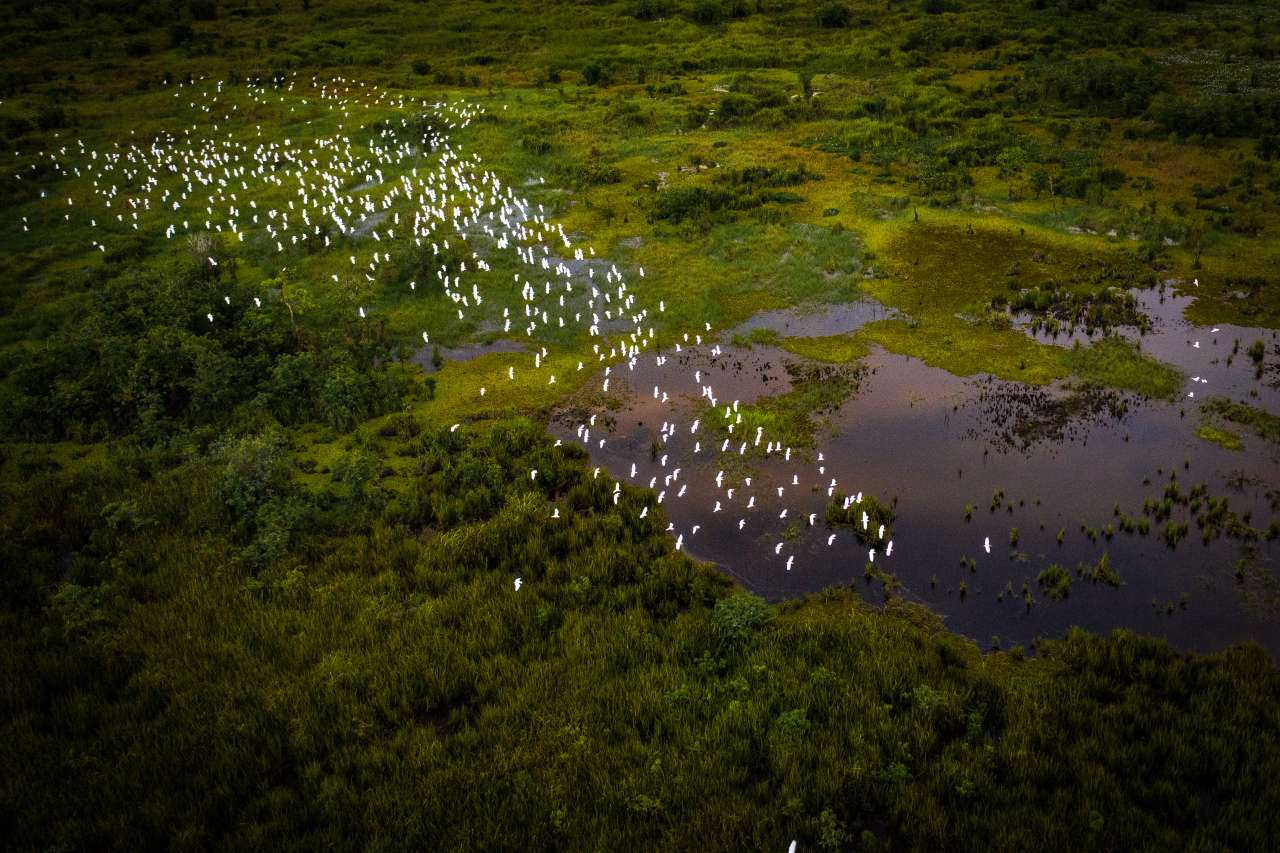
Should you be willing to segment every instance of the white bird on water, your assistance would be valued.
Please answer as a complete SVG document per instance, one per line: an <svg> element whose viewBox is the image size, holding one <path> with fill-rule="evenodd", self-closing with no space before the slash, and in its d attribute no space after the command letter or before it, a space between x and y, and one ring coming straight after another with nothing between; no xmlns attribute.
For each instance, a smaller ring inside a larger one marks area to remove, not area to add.
<svg viewBox="0 0 1280 853"><path fill-rule="evenodd" d="M989 554L991 550L990 541L990 537L984 537L984 549L987 554Z"/></svg>

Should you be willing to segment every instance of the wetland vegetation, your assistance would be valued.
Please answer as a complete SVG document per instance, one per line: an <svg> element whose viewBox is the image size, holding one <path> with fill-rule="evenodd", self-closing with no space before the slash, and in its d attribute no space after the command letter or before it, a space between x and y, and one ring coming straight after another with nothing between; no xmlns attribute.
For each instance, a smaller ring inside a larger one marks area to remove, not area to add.
<svg viewBox="0 0 1280 853"><path fill-rule="evenodd" d="M587 0L563 3L306 0L17 0L6 2L0 92L0 832L13 849L708 849L813 850L1273 849L1280 832L1280 550L1280 12L1275 2L1155 0ZM563 279L603 293L577 313L552 291ZM705 481L719 468L742 493L724 513ZM754 476L763 497L759 517L738 511ZM416 208L441 229L415 242ZM702 457L680 457L702 418ZM345 221L308 217L317 196ZM464 195L500 204L471 216Z"/></svg>

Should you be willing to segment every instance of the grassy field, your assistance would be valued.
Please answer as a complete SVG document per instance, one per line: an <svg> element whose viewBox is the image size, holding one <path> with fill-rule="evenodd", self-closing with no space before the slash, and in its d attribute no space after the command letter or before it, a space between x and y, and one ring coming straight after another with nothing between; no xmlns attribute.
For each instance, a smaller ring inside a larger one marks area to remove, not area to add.
<svg viewBox="0 0 1280 853"><path fill-rule="evenodd" d="M875 298L899 313L847 335L757 339L802 359L794 391L743 407L742 434L758 425L803 450L827 412L856 390L860 359L877 345L959 374L1104 386L1167 399L1183 377L1113 335L1073 350L1040 343L1009 322L1012 305L1102 331L1131 321L1123 292L1163 281L1195 296L1191 320L1280 328L1280 10L1276 3L712 0L607 2L87 1L6 4L0 79L0 691L0 831L15 849L255 848L538 849L800 849L1270 849L1280 834L1280 672L1254 645L1198 657L1125 632L1046 639L1033 649L981 649L896 595L876 611L847 588L772 607L674 550L653 495L597 480L580 450L553 446L544 425L554 407L591 394L595 343L578 325L546 328L521 351L420 367L423 331L441 349L502 338L500 305L519 302L518 263L472 232L438 255L400 241L372 281L346 260L369 241L334 232L329 250L219 231L197 207L177 240L163 239L171 211L96 207L105 188L73 173L90 151L124 151L196 127L232 144L309 146L336 139L352 157L379 158L391 185L429 158L390 159L407 97L484 109L449 137L596 255L643 277L658 344L710 325L718 336L762 310ZM1199 436L1231 448L1243 431L1274 440L1275 415L1221 399L1205 405ZM465 313L431 277L463 266L488 297ZM267 183L258 206L288 209L297 189ZM1072 576L1059 566L1042 587L1067 596ZM138 175L119 172L121 192L140 192Z"/></svg>

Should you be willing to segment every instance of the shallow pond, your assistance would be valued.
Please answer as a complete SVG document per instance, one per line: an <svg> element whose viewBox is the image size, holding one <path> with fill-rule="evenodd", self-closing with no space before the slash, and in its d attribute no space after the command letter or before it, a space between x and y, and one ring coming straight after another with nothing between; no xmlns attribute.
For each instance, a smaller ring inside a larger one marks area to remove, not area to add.
<svg viewBox="0 0 1280 853"><path fill-rule="evenodd" d="M871 322L899 316L898 312L872 299L865 299L860 301L826 306L807 306L762 312L756 314L730 332L730 336L747 334L758 329L764 329L775 332L784 337L818 337L838 335L852 332Z"/></svg>
<svg viewBox="0 0 1280 853"><path fill-rule="evenodd" d="M1184 392L1193 391L1197 400L1220 395L1262 407L1274 413L1280 412L1280 339L1274 330L1243 327L1224 323L1216 326L1197 326L1184 320L1184 310L1194 302L1194 296L1172 294L1153 289L1143 290L1130 290L1137 302L1138 310L1149 318L1152 329L1143 335L1131 327L1117 327L1114 332L1137 343L1146 354L1181 369L1190 380ZM1077 342L1085 345L1101 336L1097 332L1090 338L1082 328L1053 335L1043 330L1032 332L1026 316L1016 316L1013 323L1038 341L1068 347ZM1263 341L1265 352L1261 382L1256 375L1257 366L1246 353L1255 341Z"/></svg>
<svg viewBox="0 0 1280 853"><path fill-rule="evenodd" d="M1038 389L981 377L959 378L911 359L878 350L868 357L856 393L835 412L810 452L754 458L736 451L755 435L735 435L728 453L705 424L691 435L693 417L722 419L725 404L786 392L792 384L784 365L798 359L773 347L725 348L717 358L706 345L669 354L663 366L651 355L613 369L611 390L624 394L621 410L598 409L588 448L593 459L621 481L665 492L662 508L689 555L714 563L749 589L775 601L838 584L853 584L872 602L882 599L883 577L867 580L868 547L856 543L848 527L829 528L823 521L832 479L844 494L866 493L885 503L897 498L892 557L877 552L874 565L901 585L897 592L944 615L950 627L985 644L997 636L1004 647L1062 633L1073 624L1098 632L1122 627L1167 638L1181 648L1207 651L1252 638L1280 656L1280 588L1275 581L1276 542L1218 536L1205 544L1190 507L1175 503L1170 520L1189 524L1188 534L1173 548L1164 541L1165 522L1143 514L1144 501L1160 502L1173 475L1182 496L1203 483L1210 498L1226 498L1238 521L1262 533L1276 517L1266 492L1280 488L1280 449L1246 433L1243 451L1230 451L1196 438L1199 399L1164 404L1109 392ZM1236 335L1244 344L1270 331L1222 329L1216 345L1204 337L1197 361L1185 356L1184 330L1171 321L1144 338L1144 349L1210 381L1200 398L1222 393L1276 411L1274 389L1255 379L1243 353L1229 369L1224 359ZM1065 599L1052 600L1036 579L1053 562L1068 570L1073 581ZM848 325L848 310L829 320L785 321L788 334L823 334ZM1078 564L1095 564L1105 553L1122 582L1116 587L1077 575ZM551 427L565 441L580 441L581 411L566 412ZM1149 533L1122 532L1116 505L1125 519L1147 519ZM717 413L707 412L702 390L710 384L718 401ZM764 318L757 327L775 327L778 318ZM654 399L654 385L669 397Z"/></svg>

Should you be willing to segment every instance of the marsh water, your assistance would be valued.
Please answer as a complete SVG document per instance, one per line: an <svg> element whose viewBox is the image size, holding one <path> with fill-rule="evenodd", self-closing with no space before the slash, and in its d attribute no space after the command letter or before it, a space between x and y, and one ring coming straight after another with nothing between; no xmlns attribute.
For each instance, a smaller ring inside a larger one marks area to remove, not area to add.
<svg viewBox="0 0 1280 853"><path fill-rule="evenodd" d="M1096 632L1124 628L1163 637L1185 650L1209 651L1252 639L1280 657L1280 585L1276 578L1277 542L1218 534L1204 541L1191 508L1175 504L1170 519L1190 528L1175 548L1165 542L1165 522L1144 514L1144 502L1159 502L1172 481L1184 495L1198 484L1261 535L1275 517L1269 491L1280 489L1280 449L1242 429L1244 450L1231 451L1196 437L1201 401L1218 395L1280 413L1280 359L1272 331L1230 326L1198 329L1181 319L1190 299L1160 291L1134 291L1152 330L1118 329L1147 353L1185 371L1188 379L1177 402L1150 401L1117 392L1020 385L982 376L963 378L878 349L850 369L856 391L822 421L812 449L741 456L712 436L703 387L711 384L720 406L786 393L794 380L787 366L803 360L773 346L733 347L727 341L762 328L790 338L843 334L897 313L873 300L763 312L719 336L721 352L713 356L710 343L612 367L610 395L623 401L621 409L599 408L586 445L593 460L615 478L641 488L653 482L674 537L691 556L714 564L755 593L775 602L837 585L853 585L871 602L882 600L888 581L895 593L929 606L954 629L984 644L1028 645L1077 625ZM894 506L893 554L875 554L876 573L867 579L868 552L847 527L829 528L823 520L834 480L839 493L871 495ZM590 413L573 404L554 417L551 431L567 442L579 442ZM611 266L605 258L570 259L546 252L545 264L604 279ZM1062 565L1074 578L1066 598L1053 599L1037 581L1049 564ZM1105 556L1121 584L1096 583L1075 571ZM443 351L449 361L520 347L501 342ZM1043 342L1071 346L1085 334L1033 334L1022 317L1012 322ZM1268 349L1261 379L1243 350L1260 338ZM473 222L466 236L490 241L496 218ZM1147 520L1147 533L1123 531L1122 519ZM606 336L628 328L620 317L600 324ZM527 222L529 210L508 210L509 223ZM689 431L698 416L709 421L701 435Z"/></svg>
<svg viewBox="0 0 1280 853"><path fill-rule="evenodd" d="M949 627L986 644L996 636L1005 648L1060 634L1074 624L1095 631L1126 628L1167 638L1180 648L1204 651L1251 639L1280 655L1280 592L1275 575L1276 542L1219 535L1206 543L1187 506L1174 506L1172 520L1188 522L1190 532L1175 548L1165 543L1164 523L1151 519L1148 534L1122 532L1116 510L1129 519L1143 519L1144 500L1159 501L1173 478L1184 495L1197 483L1261 533L1276 516L1266 492L1280 488L1280 450L1241 428L1245 449L1234 452L1197 438L1200 399L1219 394L1278 411L1273 345L1270 331L1220 326L1217 336L1180 320L1185 301L1152 296L1157 323L1141 342L1143 349L1209 382L1190 383L1176 403L1056 386L1044 390L982 377L959 378L913 359L877 350L863 360L853 395L821 425L815 446L806 453L739 456L739 435L726 453L708 430L690 434L693 418L723 417L724 404L787 392L793 380L785 365L799 359L775 347L725 348L714 358L709 345L670 354L662 366L650 354L612 373L625 402L619 411L601 409L587 449L594 460L621 481L666 491L662 507L689 555L713 563L753 591L775 601L849 583L872 602L883 599L883 579L864 576L869 555L846 527L828 528L823 519L832 479L844 494L864 493L895 504L892 556L875 555L875 565L899 583L898 593L943 614ZM759 317L743 328L769 327L789 335L838 334L884 314L884 309L861 305ZM1267 370L1260 381L1242 351L1229 368L1224 360L1237 336L1244 347L1259 337L1268 341ZM1073 580L1066 599L1051 600L1036 579L1051 562L1070 570ZM1118 587L1076 576L1077 565L1096 563L1105 553L1122 582ZM566 441L576 441L583 412L562 413L551 429ZM719 414L709 413L700 397L706 384L714 386ZM670 396L666 404L652 395L654 385Z"/></svg>

